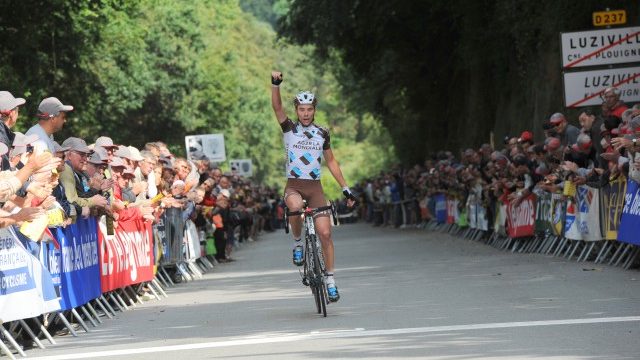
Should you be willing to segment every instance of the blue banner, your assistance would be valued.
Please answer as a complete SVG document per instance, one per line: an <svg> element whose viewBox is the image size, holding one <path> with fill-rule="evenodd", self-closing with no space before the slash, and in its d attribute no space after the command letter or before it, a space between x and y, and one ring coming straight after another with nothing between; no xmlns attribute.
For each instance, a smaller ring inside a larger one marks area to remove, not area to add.
<svg viewBox="0 0 640 360"><path fill-rule="evenodd" d="M434 196L436 205L435 208L435 214L437 223L442 224L446 223L447 219L447 211L446 196L443 194L438 194Z"/></svg>
<svg viewBox="0 0 640 360"><path fill-rule="evenodd" d="M59 286L61 309L66 310L81 306L101 295L101 289L98 252L97 223L95 218L91 217L87 219L78 219L76 223L65 228L55 228L50 229L55 239L47 245L47 258L46 262L54 280L54 284Z"/></svg>
<svg viewBox="0 0 640 360"><path fill-rule="evenodd" d="M630 179L627 184L627 191L625 196L625 200L619 227L618 232L618 240L627 243L638 245L640 245L640 237L637 232L640 228L640 187L638 183Z"/></svg>

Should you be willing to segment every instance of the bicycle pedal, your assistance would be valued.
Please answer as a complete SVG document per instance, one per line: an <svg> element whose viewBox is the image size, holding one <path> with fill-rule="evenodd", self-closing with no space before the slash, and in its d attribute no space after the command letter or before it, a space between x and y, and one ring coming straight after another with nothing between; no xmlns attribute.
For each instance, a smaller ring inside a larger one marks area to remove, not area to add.
<svg viewBox="0 0 640 360"><path fill-rule="evenodd" d="M302 279L302 283L306 286L307 286L311 285L309 283L309 281L306 277Z"/></svg>

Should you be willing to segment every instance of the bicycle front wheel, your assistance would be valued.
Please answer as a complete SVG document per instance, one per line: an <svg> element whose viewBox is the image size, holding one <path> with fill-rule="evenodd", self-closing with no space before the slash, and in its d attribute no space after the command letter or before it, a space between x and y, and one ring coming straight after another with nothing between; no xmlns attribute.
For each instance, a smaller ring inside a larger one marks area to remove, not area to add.
<svg viewBox="0 0 640 360"><path fill-rule="evenodd" d="M318 309L318 314L322 313L325 318L327 315L326 307L328 298L326 289L326 285L324 279L324 271L320 257L320 253L317 247L317 242L313 239L314 241L312 246L313 250L313 272L315 279L315 283L317 286L316 291L317 295L316 298L316 302Z"/></svg>

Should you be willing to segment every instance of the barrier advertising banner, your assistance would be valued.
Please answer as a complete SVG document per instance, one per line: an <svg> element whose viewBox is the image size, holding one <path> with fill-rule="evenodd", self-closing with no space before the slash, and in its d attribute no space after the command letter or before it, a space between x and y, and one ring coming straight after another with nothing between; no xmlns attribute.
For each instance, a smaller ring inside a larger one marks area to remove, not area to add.
<svg viewBox="0 0 640 360"><path fill-rule="evenodd" d="M447 200L446 203L447 224L456 224L458 220L459 216L458 209L458 200Z"/></svg>
<svg viewBox="0 0 640 360"><path fill-rule="evenodd" d="M577 188L575 198L569 199L567 205L565 223L565 237L572 240L598 241L603 239L600 224L600 199L599 190L583 185Z"/></svg>
<svg viewBox="0 0 640 360"><path fill-rule="evenodd" d="M447 207L446 196L443 194L438 194L434 196L435 202L435 211L436 219L439 224L443 224L446 223L447 219Z"/></svg>
<svg viewBox="0 0 640 360"><path fill-rule="evenodd" d="M184 229L184 222L182 219L182 211L177 208L167 208L157 223L157 229L162 249L162 256L161 263L165 265L177 263L183 259L182 252L182 248Z"/></svg>
<svg viewBox="0 0 640 360"><path fill-rule="evenodd" d="M59 284L60 304L62 310L68 310L85 304L101 295L97 226L97 220L93 217L85 219L79 217L75 223L64 228L52 228L51 232L56 240L58 247L50 242L43 249L47 254L47 263L49 271Z"/></svg>
<svg viewBox="0 0 640 360"><path fill-rule="evenodd" d="M638 183L630 179L627 184L627 188L624 205L622 212L622 215L618 231L618 240L627 243L638 245L640 245L640 236L639 232L640 228L640 187Z"/></svg>
<svg viewBox="0 0 640 360"><path fill-rule="evenodd" d="M551 220L552 222L552 226L551 230L555 236L564 236L564 229L566 213L566 202L563 195L559 194L552 194L551 199L551 206L552 216Z"/></svg>
<svg viewBox="0 0 640 360"><path fill-rule="evenodd" d="M103 222L99 222L98 242L100 250L100 268L102 291L106 292L131 285L152 280L154 275L153 241L151 228L151 224L138 220L131 220L127 221L119 221L115 230L115 235L107 235L106 226Z"/></svg>
<svg viewBox="0 0 640 360"><path fill-rule="evenodd" d="M518 206L514 206L513 202L510 202L507 206L507 229L509 237L514 238L526 237L534 235L535 213L535 208L536 196L533 194L528 195Z"/></svg>
<svg viewBox="0 0 640 360"><path fill-rule="evenodd" d="M536 206L536 210L535 231L538 233L542 233L551 232L553 227L552 218L552 204L551 193L547 192L543 192L537 195Z"/></svg>
<svg viewBox="0 0 640 360"><path fill-rule="evenodd" d="M618 236L618 230L620 223L621 214L624 206L627 182L624 177L621 176L611 182L601 190L603 211L601 212L602 216L601 222L603 225L604 236L606 240L617 240Z"/></svg>
<svg viewBox="0 0 640 360"><path fill-rule="evenodd" d="M185 236L184 238L186 247L186 251L185 258L189 260L195 260L201 257L201 248L198 231L195 224L191 220L187 220L185 224Z"/></svg>
<svg viewBox="0 0 640 360"><path fill-rule="evenodd" d="M13 228L1 228L0 233L0 318L4 323L16 320L30 318L46 313L60 310L60 303L54 287L50 273L45 269L40 261L28 251L13 232Z"/></svg>
<svg viewBox="0 0 640 360"><path fill-rule="evenodd" d="M502 236L506 236L507 234L506 221L507 223L507 206L501 202L497 202L495 208L494 231L498 234Z"/></svg>

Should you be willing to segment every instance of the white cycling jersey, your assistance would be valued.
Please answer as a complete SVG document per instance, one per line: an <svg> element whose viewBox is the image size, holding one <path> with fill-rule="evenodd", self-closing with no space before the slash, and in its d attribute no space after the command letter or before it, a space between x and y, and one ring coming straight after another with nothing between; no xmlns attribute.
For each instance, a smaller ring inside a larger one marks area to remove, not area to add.
<svg viewBox="0 0 640 360"><path fill-rule="evenodd" d="M323 151L330 148L330 138L327 130L318 126L313 123L306 127L298 122L294 123L291 119L288 118L280 124L283 132L286 156L286 177L294 179L320 180L321 170L321 161L323 157Z"/></svg>

